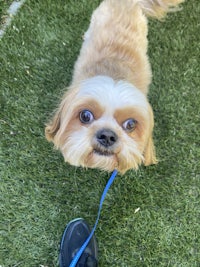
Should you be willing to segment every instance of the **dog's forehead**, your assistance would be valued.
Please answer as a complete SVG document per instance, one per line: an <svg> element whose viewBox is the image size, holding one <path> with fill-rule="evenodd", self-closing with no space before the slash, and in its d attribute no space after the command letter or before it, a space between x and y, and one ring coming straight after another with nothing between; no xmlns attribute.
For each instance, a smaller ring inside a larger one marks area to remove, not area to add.
<svg viewBox="0 0 200 267"><path fill-rule="evenodd" d="M125 81L115 81L111 78L106 76L97 76L86 80L81 84L79 94L78 92L78 97L83 98L87 98L96 100L101 106L107 110L113 110L120 109L124 107L137 107L143 108L146 110L148 107L146 96L135 87L131 84Z"/></svg>

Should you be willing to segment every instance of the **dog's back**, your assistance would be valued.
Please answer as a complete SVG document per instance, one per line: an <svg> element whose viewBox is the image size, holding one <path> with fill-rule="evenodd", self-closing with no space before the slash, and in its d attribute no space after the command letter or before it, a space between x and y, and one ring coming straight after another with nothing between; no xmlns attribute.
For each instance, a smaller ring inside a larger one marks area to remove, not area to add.
<svg viewBox="0 0 200 267"><path fill-rule="evenodd" d="M151 80L151 71L147 56L147 30L147 20L146 16L161 18L175 6L184 0L104 0L94 12L92 16L89 28L85 34L84 42L78 59L76 63L74 71L73 82L79 81L97 75L106 75L111 77L115 80L126 80L133 84L146 94Z"/></svg>

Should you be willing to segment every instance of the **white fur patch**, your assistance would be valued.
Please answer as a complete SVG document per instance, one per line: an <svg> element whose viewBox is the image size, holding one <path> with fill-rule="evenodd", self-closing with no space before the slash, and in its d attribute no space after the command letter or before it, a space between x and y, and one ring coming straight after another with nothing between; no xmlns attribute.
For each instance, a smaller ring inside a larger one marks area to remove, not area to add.
<svg viewBox="0 0 200 267"><path fill-rule="evenodd" d="M145 95L139 90L131 84L125 81L115 81L111 78L106 76L97 76L86 80L82 82L78 96L78 97L82 98L86 97L87 98L92 98L96 100L100 103L102 107L104 107L107 113L113 114L115 110L119 108L132 107L138 107L142 108L148 112L148 103Z"/></svg>

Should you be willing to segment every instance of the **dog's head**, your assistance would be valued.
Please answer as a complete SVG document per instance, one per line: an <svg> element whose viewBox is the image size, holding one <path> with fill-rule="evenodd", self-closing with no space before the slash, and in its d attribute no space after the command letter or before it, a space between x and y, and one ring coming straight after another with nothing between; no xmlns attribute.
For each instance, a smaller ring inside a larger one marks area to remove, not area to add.
<svg viewBox="0 0 200 267"><path fill-rule="evenodd" d="M73 165L94 168L99 168L108 171L115 169L122 173L132 168L137 169L142 162L146 165L156 163L154 148L152 137L153 124L154 124L152 108L148 102L146 96L132 85L123 81L115 81L109 77L101 76L97 76L84 81L77 85L71 87L64 97L53 119L46 127L46 136L49 141L53 141L56 147L60 149L66 161Z"/></svg>

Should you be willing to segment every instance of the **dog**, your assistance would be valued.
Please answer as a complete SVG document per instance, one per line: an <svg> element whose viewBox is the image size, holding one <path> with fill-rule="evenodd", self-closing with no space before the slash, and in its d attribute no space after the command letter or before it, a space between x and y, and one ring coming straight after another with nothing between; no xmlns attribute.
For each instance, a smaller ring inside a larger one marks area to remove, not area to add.
<svg viewBox="0 0 200 267"><path fill-rule="evenodd" d="M46 138L54 143L55 147L61 151L66 162L72 165L99 169L110 172L116 169L122 174L131 169L137 169L142 163L146 166L157 163L153 139L154 116L151 105L149 104L147 96L152 74L147 54L147 22L147 16L162 19L167 12L175 9L184 0L104 0L93 13L89 27L85 34L80 54L75 64L72 81L52 119L46 126L45 130Z"/></svg>

